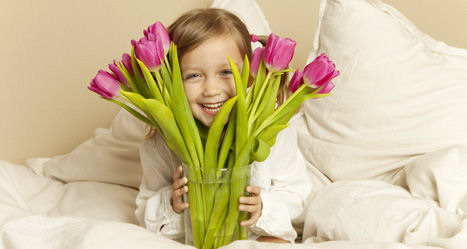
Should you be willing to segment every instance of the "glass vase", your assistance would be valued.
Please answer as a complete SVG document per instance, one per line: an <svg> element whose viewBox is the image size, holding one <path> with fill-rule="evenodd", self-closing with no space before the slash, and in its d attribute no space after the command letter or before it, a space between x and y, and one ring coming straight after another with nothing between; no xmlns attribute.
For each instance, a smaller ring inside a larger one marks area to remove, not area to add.
<svg viewBox="0 0 467 249"><path fill-rule="evenodd" d="M251 169L250 165L230 168L201 168L184 164L184 172L188 179L188 192L185 196L189 203L189 208L185 210L185 240L186 244L193 245L197 248L202 249L208 249L217 248L239 239L247 239L248 233L248 228L240 226L240 222L248 219L249 214L238 210L240 196L245 196L248 194L245 190L250 182L250 173Z"/></svg>

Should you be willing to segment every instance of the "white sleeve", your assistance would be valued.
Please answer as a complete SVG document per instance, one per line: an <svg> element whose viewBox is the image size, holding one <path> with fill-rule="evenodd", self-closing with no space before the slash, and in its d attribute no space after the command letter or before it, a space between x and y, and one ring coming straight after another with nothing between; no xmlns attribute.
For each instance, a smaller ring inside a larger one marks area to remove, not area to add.
<svg viewBox="0 0 467 249"><path fill-rule="evenodd" d="M140 225L157 234L160 234L172 239L178 239L184 236L183 214L178 214L174 212L170 203L172 188L172 181L173 173L179 165L178 159L173 154L167 146L160 135L156 135L155 137L147 140L142 143L140 148L141 162L143 171L143 175L136 201L137 208L135 214Z"/></svg>
<svg viewBox="0 0 467 249"><path fill-rule="evenodd" d="M290 126L278 134L275 145L272 147L270 155L265 161L254 165L252 172L252 180L251 184L262 187L261 195L263 207L261 216L256 224L250 228L252 232L263 235L276 237L293 242L297 236L292 224L299 225L303 223L304 218L303 214L307 198L312 189L311 182L306 171L305 160L298 148L297 139L297 129L294 123L294 119L301 117L294 117L290 122Z"/></svg>

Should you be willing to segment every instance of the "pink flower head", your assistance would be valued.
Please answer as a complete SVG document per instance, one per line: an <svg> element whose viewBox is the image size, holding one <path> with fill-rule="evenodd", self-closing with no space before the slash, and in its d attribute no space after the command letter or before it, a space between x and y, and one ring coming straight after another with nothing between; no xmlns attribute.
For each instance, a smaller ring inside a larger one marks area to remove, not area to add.
<svg viewBox="0 0 467 249"><path fill-rule="evenodd" d="M137 42L133 40L132 43L135 48L135 53L136 57L144 63L149 70L154 72L158 70L161 66L162 61L164 58L164 52L161 39L157 39L154 41L143 38Z"/></svg>
<svg viewBox="0 0 467 249"><path fill-rule="evenodd" d="M165 54L167 53L170 47L170 43L171 43L169 35L166 29L162 23L158 21L159 22L156 22L152 25L148 27L148 29L143 31L144 35L145 35L146 39L154 41L157 40L161 40L162 42L163 49Z"/></svg>
<svg viewBox="0 0 467 249"><path fill-rule="evenodd" d="M265 49L264 47L259 47L255 49L252 56L252 60L250 66L250 72L253 77L256 77L258 71L259 65L260 67L261 60L263 56Z"/></svg>
<svg viewBox="0 0 467 249"><path fill-rule="evenodd" d="M121 87L118 81L109 73L103 70L99 70L97 74L91 82L89 87L88 85L88 89L97 93L103 97L108 99L112 99L116 96L119 91Z"/></svg>
<svg viewBox="0 0 467 249"><path fill-rule="evenodd" d="M303 72L302 72L298 69L297 69L291 79L289 83L289 91L293 93L294 92L303 84Z"/></svg>
<svg viewBox="0 0 467 249"><path fill-rule="evenodd" d="M129 73L133 75L133 71L131 63L131 56L129 54L125 53L122 56L122 62Z"/></svg>
<svg viewBox="0 0 467 249"><path fill-rule="evenodd" d="M305 67L304 70L303 75L305 83L309 84L313 88L318 88L326 84L339 75L339 71L336 70L335 65L332 61L330 61L328 57L323 53Z"/></svg>
<svg viewBox="0 0 467 249"><path fill-rule="evenodd" d="M117 80L127 86L129 86L127 79L126 79L121 71L117 65L119 63L118 61L114 59L113 64L109 64L108 67L114 74Z"/></svg>
<svg viewBox="0 0 467 249"><path fill-rule="evenodd" d="M326 94L330 92L331 92L331 91L334 87L335 85L331 82L326 83L317 93L320 94Z"/></svg>
<svg viewBox="0 0 467 249"><path fill-rule="evenodd" d="M291 39L287 38L281 38L275 34L271 33L268 39L265 49L264 57L265 63L267 67L270 71L277 71L284 70L289 64L294 54L294 50L297 43Z"/></svg>

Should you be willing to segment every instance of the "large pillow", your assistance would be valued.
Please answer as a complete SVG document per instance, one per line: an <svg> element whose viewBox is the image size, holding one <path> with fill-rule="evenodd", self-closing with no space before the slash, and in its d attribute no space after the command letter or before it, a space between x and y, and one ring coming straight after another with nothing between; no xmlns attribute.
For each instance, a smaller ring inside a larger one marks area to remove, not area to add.
<svg viewBox="0 0 467 249"><path fill-rule="evenodd" d="M56 178L66 182L81 181L93 181L118 184L138 188L142 172L139 156L139 145L143 140L147 131L144 123L135 118L130 114L126 110L122 109L113 120L110 129L97 128L93 137L78 146L69 154L57 156L44 163L43 175Z"/></svg>
<svg viewBox="0 0 467 249"><path fill-rule="evenodd" d="M33 168L37 173L56 178L66 182L81 181L93 181L118 184L135 188L139 187L142 172L139 155L139 145L143 140L147 131L144 124L122 109L113 120L110 129L98 128L93 137L78 146L69 154L57 156L44 163L36 164ZM250 32L258 34L269 34L270 30L269 26L257 3L253 0L242 0L238 1L228 0L215 0L212 6L228 10L239 16L246 24Z"/></svg>
<svg viewBox="0 0 467 249"><path fill-rule="evenodd" d="M331 96L305 103L303 110L307 119L307 128L299 139L300 147L306 150L305 157L316 167L333 181L346 179L373 178L386 180L392 183L398 181L398 170L416 156L458 144L467 145L467 50L452 47L431 38L420 31L398 11L392 7L378 0L324 0L321 5L319 25L314 44L316 52L309 59L324 52L334 61L341 74L335 81L336 86Z"/></svg>

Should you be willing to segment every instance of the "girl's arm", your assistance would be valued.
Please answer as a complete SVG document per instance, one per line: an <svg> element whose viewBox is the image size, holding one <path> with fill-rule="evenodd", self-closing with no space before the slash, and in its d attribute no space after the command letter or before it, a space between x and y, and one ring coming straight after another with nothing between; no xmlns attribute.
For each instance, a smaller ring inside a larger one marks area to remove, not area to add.
<svg viewBox="0 0 467 249"><path fill-rule="evenodd" d="M297 114L290 122L290 126L281 132L278 136L275 144L271 150L270 156L263 162L254 165L252 173L252 180L251 184L262 187L261 196L263 206L261 216L258 221L251 229L255 233L262 235L275 237L293 242L298 235L291 224L302 224L305 205L308 196L311 191L311 184L307 172L304 159L298 147L297 140L297 127L295 123L300 121L302 114Z"/></svg>
<svg viewBox="0 0 467 249"><path fill-rule="evenodd" d="M172 191L173 174L180 163L167 146L160 134L156 134L156 136L143 142L140 147L141 162L143 171L143 175L136 201L137 208L135 213L140 225L157 234L161 234L170 238L175 239L184 237L183 222L183 214L179 214L175 213L170 203Z"/></svg>

